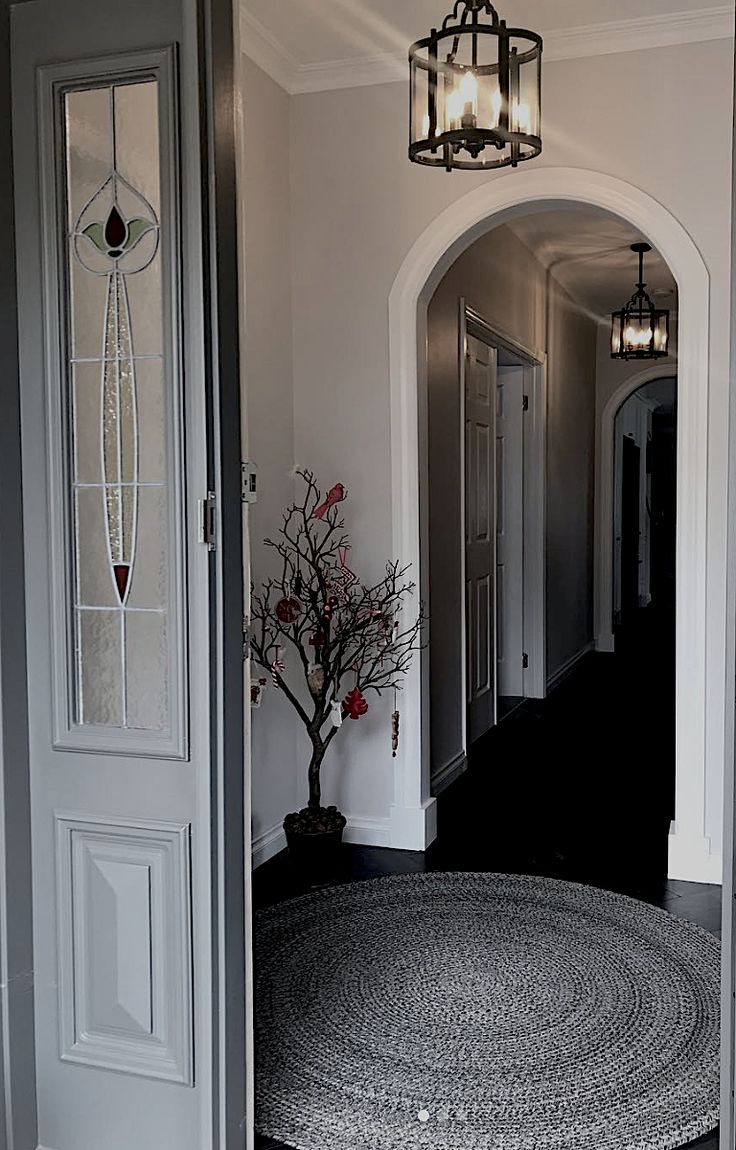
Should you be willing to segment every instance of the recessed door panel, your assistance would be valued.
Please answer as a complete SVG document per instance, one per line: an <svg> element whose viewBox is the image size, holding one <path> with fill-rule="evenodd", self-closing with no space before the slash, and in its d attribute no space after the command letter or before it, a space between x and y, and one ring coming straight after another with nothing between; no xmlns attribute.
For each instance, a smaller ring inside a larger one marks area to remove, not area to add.
<svg viewBox="0 0 736 1150"><path fill-rule="evenodd" d="M466 644L468 655L468 739L471 744L494 724L496 711L495 660L496 511L494 494L496 465L495 398L497 359L495 349L468 335L464 363L465 407L465 454L466 582Z"/></svg>
<svg viewBox="0 0 736 1150"><path fill-rule="evenodd" d="M496 436L496 521L497 543L497 669L498 695L508 698L521 698L524 693L523 670L524 552L524 463L523 457L524 368L519 366L502 366L498 368Z"/></svg>

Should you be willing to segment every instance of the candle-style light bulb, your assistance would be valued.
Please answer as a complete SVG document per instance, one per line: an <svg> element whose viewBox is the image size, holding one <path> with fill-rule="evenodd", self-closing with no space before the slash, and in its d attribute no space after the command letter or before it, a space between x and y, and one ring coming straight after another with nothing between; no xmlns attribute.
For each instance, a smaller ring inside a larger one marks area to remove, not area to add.
<svg viewBox="0 0 736 1150"><path fill-rule="evenodd" d="M529 133L531 125L531 112L528 104L524 102L515 102L513 106L512 120L513 126L513 130L523 133Z"/></svg>
<svg viewBox="0 0 736 1150"><path fill-rule="evenodd" d="M463 114L464 106L463 98L461 92L456 89L451 92L447 98L446 107L448 122L450 128L457 127Z"/></svg>
<svg viewBox="0 0 736 1150"><path fill-rule="evenodd" d="M475 74L471 71L467 71L464 75L460 87L460 95L462 99L464 113L477 115L478 89L478 82Z"/></svg>
<svg viewBox="0 0 736 1150"><path fill-rule="evenodd" d="M502 97L500 89L496 88L493 92L491 98L491 128L497 128L500 122L502 103Z"/></svg>

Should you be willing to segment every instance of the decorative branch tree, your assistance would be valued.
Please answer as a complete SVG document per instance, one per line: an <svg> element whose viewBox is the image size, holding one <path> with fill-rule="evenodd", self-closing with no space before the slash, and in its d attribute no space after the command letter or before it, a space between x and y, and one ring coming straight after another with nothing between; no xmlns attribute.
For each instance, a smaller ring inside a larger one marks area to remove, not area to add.
<svg viewBox="0 0 736 1150"><path fill-rule="evenodd" d="M420 648L423 617L421 606L413 623L401 624L404 600L415 592L415 585L406 579L408 569L389 562L384 578L372 587L364 587L346 564L350 543L338 505L347 497L342 484L336 484L324 500L311 471L297 472L304 484L304 498L286 510L278 541L264 541L278 553L282 569L281 578L268 580L253 598L253 660L270 673L275 686L282 690L305 727L313 748L308 771L309 793L308 808L286 819L287 830L335 830L336 816L341 830L345 821L335 808L322 809L320 771L327 751L346 717L356 721L369 710L364 693L400 689L414 652ZM283 652L296 652L298 673L287 672ZM398 736L398 712L393 713L394 753Z"/></svg>

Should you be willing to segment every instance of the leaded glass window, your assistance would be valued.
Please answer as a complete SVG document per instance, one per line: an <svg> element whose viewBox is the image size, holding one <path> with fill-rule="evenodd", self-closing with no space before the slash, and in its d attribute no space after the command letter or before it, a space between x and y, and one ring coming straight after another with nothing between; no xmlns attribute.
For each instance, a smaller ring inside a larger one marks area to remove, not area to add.
<svg viewBox="0 0 736 1150"><path fill-rule="evenodd" d="M158 80L146 79L66 91L63 96L67 230L68 342L69 501L73 566L74 706L78 725L153 732L168 730L170 723L170 445L161 231L161 175Z"/></svg>

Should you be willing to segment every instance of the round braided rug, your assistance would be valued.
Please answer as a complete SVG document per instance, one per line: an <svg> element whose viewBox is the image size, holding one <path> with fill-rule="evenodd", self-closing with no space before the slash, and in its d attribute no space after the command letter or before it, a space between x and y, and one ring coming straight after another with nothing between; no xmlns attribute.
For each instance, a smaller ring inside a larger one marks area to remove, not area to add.
<svg viewBox="0 0 736 1150"><path fill-rule="evenodd" d="M720 943L708 933L659 909L620 895L553 879L465 873L399 876L318 891L259 914L256 929L257 993L257 1130L301 1150L672 1150L713 1129L718 1123Z"/></svg>

